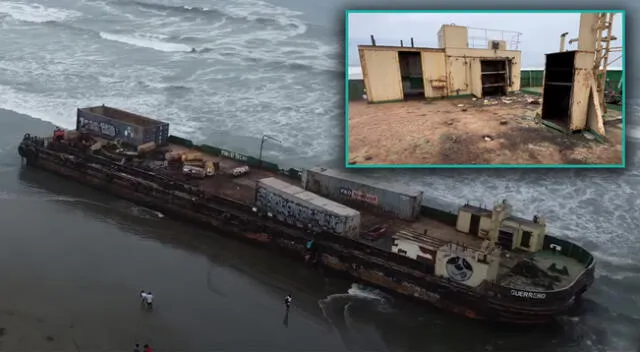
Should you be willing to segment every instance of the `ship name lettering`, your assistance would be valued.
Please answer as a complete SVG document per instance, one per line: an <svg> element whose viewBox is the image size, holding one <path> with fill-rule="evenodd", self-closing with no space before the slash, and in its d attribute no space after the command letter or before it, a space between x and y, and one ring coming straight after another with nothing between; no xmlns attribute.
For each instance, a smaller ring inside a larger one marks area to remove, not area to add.
<svg viewBox="0 0 640 352"><path fill-rule="evenodd" d="M240 161L247 161L248 159L248 157L247 156L240 153L228 151L229 150L220 150L221 156L228 158Z"/></svg>
<svg viewBox="0 0 640 352"><path fill-rule="evenodd" d="M539 299L543 299L547 298L545 293L531 292L515 290L511 290L510 292L512 296L527 298Z"/></svg>

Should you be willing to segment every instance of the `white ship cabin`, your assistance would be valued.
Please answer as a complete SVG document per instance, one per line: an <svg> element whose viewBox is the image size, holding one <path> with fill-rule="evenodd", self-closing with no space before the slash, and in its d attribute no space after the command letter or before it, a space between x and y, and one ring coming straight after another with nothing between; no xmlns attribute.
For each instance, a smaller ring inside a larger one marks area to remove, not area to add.
<svg viewBox="0 0 640 352"><path fill-rule="evenodd" d="M544 218L537 216L530 220L517 217L511 215L511 206L505 201L494 206L491 210L466 204L458 209L456 227L413 227L399 231L392 237L393 241L390 251L424 263L426 270L438 276L445 277L472 287L480 286L484 281L490 281L513 287L525 287L530 291L556 289L570 285L577 276L584 272L585 265L574 258L559 254L562 248L552 244L543 250L546 233ZM545 279L535 279L519 269L523 266L530 268L524 271L538 271Z"/></svg>

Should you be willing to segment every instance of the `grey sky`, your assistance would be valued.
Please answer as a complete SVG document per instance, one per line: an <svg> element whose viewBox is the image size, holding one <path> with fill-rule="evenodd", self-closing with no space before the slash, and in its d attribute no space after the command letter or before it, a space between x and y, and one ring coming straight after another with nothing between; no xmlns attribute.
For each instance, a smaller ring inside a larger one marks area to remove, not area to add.
<svg viewBox="0 0 640 352"><path fill-rule="evenodd" d="M478 13L474 14L452 13L350 13L348 33L349 41L349 56L350 66L359 66L357 45L370 44L370 34L374 35L378 45L399 45L402 39L407 46L412 36L416 46L437 47L437 33L442 24L453 24L479 28L483 28L523 33L519 39L518 49L522 51L522 68L540 68L544 66L544 54L559 51L560 33L569 32L568 39L577 37L580 13ZM618 38L611 46L621 46L622 32L622 14L615 15L612 34ZM515 33L505 33L504 39L501 32L488 32L489 39L503 39L509 44ZM485 37L484 31L470 30L469 37ZM618 60L610 67L621 67L621 60ZM482 40L475 40L475 46L481 45ZM612 57L618 57L620 53L612 53ZM576 43L567 49L576 49Z"/></svg>

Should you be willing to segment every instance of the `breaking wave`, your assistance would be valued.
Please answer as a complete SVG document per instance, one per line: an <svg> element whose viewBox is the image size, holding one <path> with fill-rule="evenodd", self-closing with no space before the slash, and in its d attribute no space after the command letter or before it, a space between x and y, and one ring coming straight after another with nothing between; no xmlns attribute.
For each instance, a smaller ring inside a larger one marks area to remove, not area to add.
<svg viewBox="0 0 640 352"><path fill-rule="evenodd" d="M333 294L319 301L318 303L324 314L327 319L333 322L329 309L334 305L341 306L346 309L350 302L360 300L365 300L371 303L373 303L377 310L384 312L388 312L391 311L391 305L393 301L392 297L378 290L354 283L347 291L347 293Z"/></svg>
<svg viewBox="0 0 640 352"><path fill-rule="evenodd" d="M136 216L147 219L161 219L165 217L166 216L162 213L154 210L139 206L132 206L131 209L131 213Z"/></svg>
<svg viewBox="0 0 640 352"><path fill-rule="evenodd" d="M336 331L351 351L388 351L386 343L381 339L376 327L371 318L366 312L379 312L386 313L391 312L390 305L392 301L391 297L378 290L356 284L352 284L345 294L333 294L318 302L324 316L333 326ZM362 317L363 313L370 317Z"/></svg>
<svg viewBox="0 0 640 352"><path fill-rule="evenodd" d="M32 23L61 22L81 15L80 13L72 10L62 9L50 7L46 7L40 4L27 4L19 2L2 1L0 4L0 14L4 14L13 19L18 21Z"/></svg>
<svg viewBox="0 0 640 352"><path fill-rule="evenodd" d="M240 20L264 26L276 26L287 29L294 30L297 34L301 34L305 32L307 27L303 22L290 17L300 15L301 13L277 7L260 2L255 2L255 4L248 4L235 8L231 6L224 9L182 5L175 5L152 3L141 1L134 1L133 3L141 8L185 15L194 15L212 19L229 18L236 20Z"/></svg>
<svg viewBox="0 0 640 352"><path fill-rule="evenodd" d="M193 48L184 44L167 42L162 40L164 36L145 34L138 34L130 35L116 34L105 32L99 32L99 36L103 39L118 42L143 48L152 49L165 52L190 52Z"/></svg>

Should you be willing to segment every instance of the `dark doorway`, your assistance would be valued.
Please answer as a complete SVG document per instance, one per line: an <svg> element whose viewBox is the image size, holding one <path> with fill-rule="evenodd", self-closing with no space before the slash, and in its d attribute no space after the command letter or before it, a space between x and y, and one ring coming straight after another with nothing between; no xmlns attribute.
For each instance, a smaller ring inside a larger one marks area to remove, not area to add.
<svg viewBox="0 0 640 352"><path fill-rule="evenodd" d="M522 237L520 243L520 247L529 249L531 244L532 233L529 231L523 231L522 233Z"/></svg>
<svg viewBox="0 0 640 352"><path fill-rule="evenodd" d="M507 60L480 60L481 67L482 95L483 97L492 96L499 96L506 95L508 90L510 73L509 75Z"/></svg>
<svg viewBox="0 0 640 352"><path fill-rule="evenodd" d="M561 129L566 130L570 127L570 117L571 99L573 84L575 55L575 51L567 51L546 55L541 119L552 124Z"/></svg>
<svg viewBox="0 0 640 352"><path fill-rule="evenodd" d="M425 99L425 94L421 54L420 52L406 51L400 51L398 54L402 83L404 95L404 99Z"/></svg>
<svg viewBox="0 0 640 352"><path fill-rule="evenodd" d="M512 249L513 247L513 231L509 229L500 229L498 235L498 244L503 248L508 249Z"/></svg>
<svg viewBox="0 0 640 352"><path fill-rule="evenodd" d="M471 218L470 223L469 233L473 235L478 235L479 230L479 226L481 217L479 215L475 214L471 214Z"/></svg>

